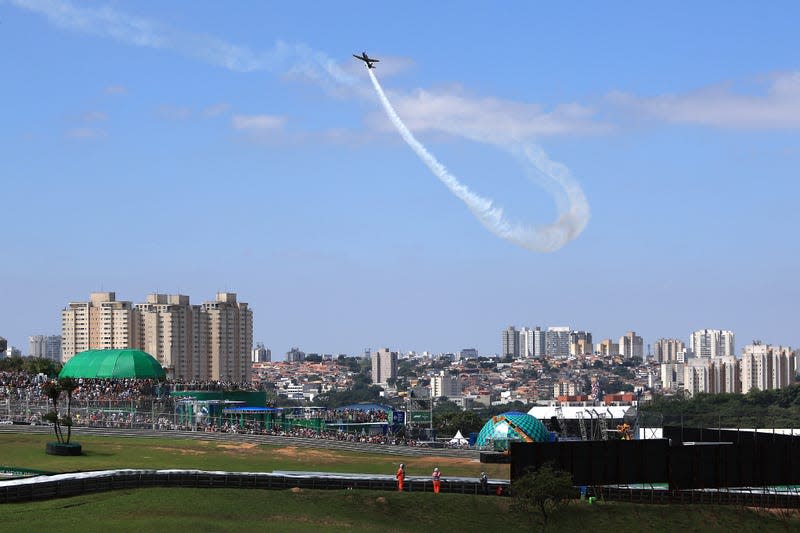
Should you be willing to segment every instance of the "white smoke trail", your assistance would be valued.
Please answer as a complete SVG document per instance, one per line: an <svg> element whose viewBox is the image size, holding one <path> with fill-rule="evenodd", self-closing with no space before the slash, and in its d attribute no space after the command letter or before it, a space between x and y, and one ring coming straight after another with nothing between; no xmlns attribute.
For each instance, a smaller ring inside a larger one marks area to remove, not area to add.
<svg viewBox="0 0 800 533"><path fill-rule="evenodd" d="M322 53L302 44L289 44L279 41L272 49L258 52L208 35L185 32L146 18L137 16L106 6L93 7L73 4L67 0L6 0L12 5L44 17L52 24L60 28L106 38L132 46L171 51L203 62L235 72L267 71L272 72L283 71L304 76L327 88L353 84L356 80L337 65L334 60Z"/></svg>
<svg viewBox="0 0 800 533"><path fill-rule="evenodd" d="M473 192L446 169L413 135L399 117L383 91L372 69L368 69L369 76L388 116L404 140L440 181L458 198L463 201L470 210L487 229L496 235L522 247L538 252L554 252L579 235L589 221L589 207L584 194L578 183L573 180L565 166L551 161L540 148L529 146L518 147L513 150L520 158L533 164L538 173L530 174L531 179L540 183L543 176L552 183L558 186L558 190L550 192L556 199L559 216L555 222L541 226L530 226L508 221L504 216L502 208L494 206L492 201Z"/></svg>

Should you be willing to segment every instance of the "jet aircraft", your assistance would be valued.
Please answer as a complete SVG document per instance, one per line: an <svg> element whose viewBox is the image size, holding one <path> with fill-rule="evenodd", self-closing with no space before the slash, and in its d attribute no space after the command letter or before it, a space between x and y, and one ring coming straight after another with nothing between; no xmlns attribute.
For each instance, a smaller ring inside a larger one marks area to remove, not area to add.
<svg viewBox="0 0 800 533"><path fill-rule="evenodd" d="M372 69L376 67L372 64L380 61L377 59L368 57L367 53L363 51L362 55L353 54L353 57L362 61L364 61L368 69Z"/></svg>

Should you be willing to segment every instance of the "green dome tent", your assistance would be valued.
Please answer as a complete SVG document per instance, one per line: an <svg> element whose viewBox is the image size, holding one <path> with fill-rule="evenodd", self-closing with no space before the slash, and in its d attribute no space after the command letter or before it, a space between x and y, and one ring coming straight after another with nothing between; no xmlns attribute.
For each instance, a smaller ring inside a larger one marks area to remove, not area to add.
<svg viewBox="0 0 800 533"><path fill-rule="evenodd" d="M493 417L486 422L477 437L476 446L493 448L499 450L508 449L508 441L527 441L546 442L550 440L550 436L545 426L536 418L526 413L511 411Z"/></svg>
<svg viewBox="0 0 800 533"><path fill-rule="evenodd" d="M91 378L112 379L116 378L149 379L165 379L165 371L154 357L140 350L130 349L118 349L114 350L90 350L78 353L65 363L58 378Z"/></svg>

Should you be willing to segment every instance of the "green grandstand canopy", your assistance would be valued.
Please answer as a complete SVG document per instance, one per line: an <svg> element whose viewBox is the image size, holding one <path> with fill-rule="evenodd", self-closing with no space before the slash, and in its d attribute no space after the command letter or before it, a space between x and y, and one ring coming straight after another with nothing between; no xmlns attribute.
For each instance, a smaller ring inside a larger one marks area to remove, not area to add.
<svg viewBox="0 0 800 533"><path fill-rule="evenodd" d="M526 413L511 411L493 417L484 425L476 439L476 447L492 447L496 449L507 449L509 441L525 441L530 440L538 442L546 442L550 440L550 436L545 426L536 418Z"/></svg>
<svg viewBox="0 0 800 533"><path fill-rule="evenodd" d="M59 378L69 377L74 378L98 378L107 379L122 378L145 379L164 379L165 371L154 357L141 350L127 349L115 350L90 350L78 353L65 363L60 373Z"/></svg>

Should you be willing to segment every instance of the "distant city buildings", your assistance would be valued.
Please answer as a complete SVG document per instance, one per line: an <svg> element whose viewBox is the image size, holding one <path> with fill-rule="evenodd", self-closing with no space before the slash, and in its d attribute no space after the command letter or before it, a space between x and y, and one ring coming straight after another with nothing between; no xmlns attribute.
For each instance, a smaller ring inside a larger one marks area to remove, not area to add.
<svg viewBox="0 0 800 533"><path fill-rule="evenodd" d="M93 292L88 302L71 302L62 312L62 348L61 361L66 363L77 353L91 349L123 349L135 346L134 324L132 319L133 307L130 301L116 301L115 292Z"/></svg>
<svg viewBox="0 0 800 533"><path fill-rule="evenodd" d="M653 346L653 352L652 356L655 361L659 363L663 363L678 362L680 352L685 352L686 347L684 342L678 339L659 338Z"/></svg>
<svg viewBox="0 0 800 533"><path fill-rule="evenodd" d="M519 344L520 338L519 333L514 326L510 326L502 332L501 351L501 356L505 358L511 357L512 358L518 358L520 353Z"/></svg>
<svg viewBox="0 0 800 533"><path fill-rule="evenodd" d="M594 346L592 340L592 335L590 332L582 331L572 331L569 335L569 353L574 356L590 354L594 353Z"/></svg>
<svg viewBox="0 0 800 533"><path fill-rule="evenodd" d="M704 329L693 332L690 336L689 349L698 357L702 358L726 356L735 356L735 338L732 331L722 330Z"/></svg>
<svg viewBox="0 0 800 533"><path fill-rule="evenodd" d="M479 353L477 349L473 348L466 348L461 350L459 355L461 360L468 359L476 359L479 357Z"/></svg>
<svg viewBox="0 0 800 533"><path fill-rule="evenodd" d="M748 392L753 389L761 390L786 388L793 382L798 369L798 357L789 347L779 346L773 346L756 341L752 344L745 346L742 351L741 362L741 370L742 392Z"/></svg>
<svg viewBox="0 0 800 533"><path fill-rule="evenodd" d="M619 345L619 355L627 359L635 357L643 360L644 352L644 344L641 336L636 335L634 331L628 331L624 336L620 337L618 347Z"/></svg>
<svg viewBox="0 0 800 533"><path fill-rule="evenodd" d="M257 343L256 347L252 351L251 357L251 361L255 363L262 362L271 362L271 350L265 348L264 343Z"/></svg>
<svg viewBox="0 0 800 533"><path fill-rule="evenodd" d="M570 353L570 328L567 326L563 326L559 327L548 327L548 328L545 334L545 355L551 357L567 357Z"/></svg>
<svg viewBox="0 0 800 533"><path fill-rule="evenodd" d="M8 346L6 338L0 337L0 357L4 356Z"/></svg>
<svg viewBox="0 0 800 533"><path fill-rule="evenodd" d="M733 355L719 355L687 358L683 361L665 362L660 365L661 375L661 388L676 391L682 389L691 395L702 393L746 393L752 390L780 389L787 387L793 383L800 367L800 352L793 352L790 347L768 345L757 341L744 347L740 359ZM684 354L690 352L683 350Z"/></svg>
<svg viewBox="0 0 800 533"><path fill-rule="evenodd" d="M120 349L131 348L142 349L159 360L169 377L181 379L216 380L238 382L249 381L250 374L253 321L252 312L246 303L237 302L236 293L217 293L215 300L205 302L201 305L192 305L186 295L149 294L144 303L133 305L128 301L117 301L114 292L96 292L91 294L89 302L71 302L62 312L62 339L61 358L64 363L77 353L91 349Z"/></svg>
<svg viewBox="0 0 800 533"><path fill-rule="evenodd" d="M35 335L29 337L29 356L50 359L54 361L61 361L61 335Z"/></svg>
<svg viewBox="0 0 800 533"><path fill-rule="evenodd" d="M398 356L397 352L392 352L387 348L382 348L371 355L372 377L373 383L379 385L386 385L388 380L397 378L397 364Z"/></svg>
<svg viewBox="0 0 800 533"><path fill-rule="evenodd" d="M619 344L614 342L610 339L605 339L596 345L596 352L598 355L606 357L611 356L615 356L619 355Z"/></svg>
<svg viewBox="0 0 800 533"><path fill-rule="evenodd" d="M458 397L462 396L461 391L460 382L457 376L454 376L444 370L431 377L431 396L434 398L449 398Z"/></svg>
<svg viewBox="0 0 800 533"><path fill-rule="evenodd" d="M285 360L290 363L297 362L301 362L305 360L306 354L297 347L292 347L285 355Z"/></svg>

